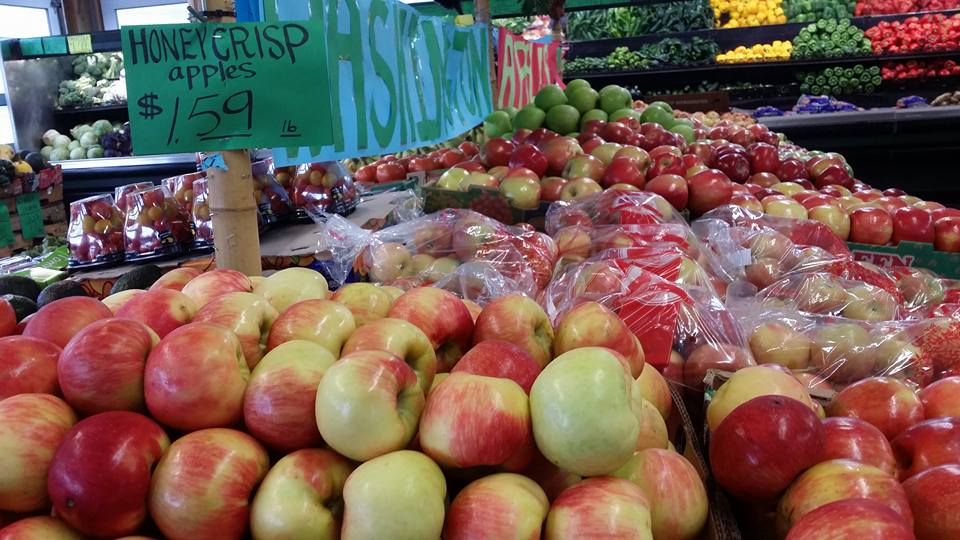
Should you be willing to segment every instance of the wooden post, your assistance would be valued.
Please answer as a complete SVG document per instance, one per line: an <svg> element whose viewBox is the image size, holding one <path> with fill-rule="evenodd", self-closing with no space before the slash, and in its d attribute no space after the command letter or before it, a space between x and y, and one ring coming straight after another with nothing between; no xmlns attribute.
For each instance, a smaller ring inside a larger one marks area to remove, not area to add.
<svg viewBox="0 0 960 540"><path fill-rule="evenodd" d="M489 1L490 0L475 0L474 5L474 15L476 22L487 24L488 28L487 32L488 36L488 56L490 68L490 77L494 107L496 107L499 99L498 93L497 72L494 53L496 45L493 41L493 37Z"/></svg>
<svg viewBox="0 0 960 540"><path fill-rule="evenodd" d="M220 151L226 169L216 168L207 169L211 217L215 251L216 267L237 270L249 276L259 276L262 272L256 202L253 196L253 181L249 156L245 150ZM235 11L234 0L191 0L191 5L199 11L208 10ZM221 18L216 22L235 22L235 18Z"/></svg>

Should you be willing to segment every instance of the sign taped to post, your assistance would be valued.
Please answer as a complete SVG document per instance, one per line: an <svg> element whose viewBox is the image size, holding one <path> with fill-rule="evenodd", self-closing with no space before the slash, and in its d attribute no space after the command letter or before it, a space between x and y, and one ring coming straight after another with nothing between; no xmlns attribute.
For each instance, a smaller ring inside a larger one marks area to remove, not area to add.
<svg viewBox="0 0 960 540"><path fill-rule="evenodd" d="M504 28L500 28L498 40L498 67L497 80L499 92L498 93L498 108L514 107L519 109L531 102L539 90L549 84L555 83L564 86L559 68L560 46L555 42L547 44L532 42L510 32Z"/></svg>
<svg viewBox="0 0 960 540"><path fill-rule="evenodd" d="M328 138L306 145L276 145L273 151L275 164L283 165L385 154L445 141L480 124L492 110L492 93L488 52L487 26L481 25L457 26L452 18L422 16L414 9L394 0L291 0L280 3L279 12L274 2L263 2L266 20L278 20L310 13L310 22L317 25L325 40L329 84L324 91L309 87L303 87L303 99L322 101L329 112L322 126Z"/></svg>
<svg viewBox="0 0 960 540"><path fill-rule="evenodd" d="M315 26L304 20L279 23L226 23L131 26L121 29L128 97L128 109L137 155L269 147L284 143L308 144L325 139L324 120L330 111L303 95L306 88L324 93L327 87L325 43Z"/></svg>

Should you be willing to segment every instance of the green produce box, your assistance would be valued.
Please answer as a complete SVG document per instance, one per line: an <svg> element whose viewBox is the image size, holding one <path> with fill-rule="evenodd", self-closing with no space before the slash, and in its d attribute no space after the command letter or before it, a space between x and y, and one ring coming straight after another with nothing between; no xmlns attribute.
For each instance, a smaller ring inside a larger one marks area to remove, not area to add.
<svg viewBox="0 0 960 540"><path fill-rule="evenodd" d="M848 246L856 260L868 262L881 267L904 266L930 269L943 277L954 279L960 279L960 253L951 253L938 251L929 243L902 241L896 246L879 246L867 244L848 242Z"/></svg>
<svg viewBox="0 0 960 540"><path fill-rule="evenodd" d="M550 202L541 201L536 209L526 210L516 208L510 205L509 200L496 189L471 186L467 192L446 190L435 187L431 182L422 187L424 202L424 212L430 213L447 208L459 208L470 209L509 225L525 222L530 224L540 231L544 230L544 221Z"/></svg>

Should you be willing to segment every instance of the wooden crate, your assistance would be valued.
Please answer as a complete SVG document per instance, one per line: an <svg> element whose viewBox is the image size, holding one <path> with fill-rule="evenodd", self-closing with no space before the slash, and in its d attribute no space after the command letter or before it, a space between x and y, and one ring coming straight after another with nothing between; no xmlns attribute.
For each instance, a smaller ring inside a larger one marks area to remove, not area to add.
<svg viewBox="0 0 960 540"><path fill-rule="evenodd" d="M66 236L67 228L67 213L63 201L63 189L62 184L57 184L40 192L41 211L43 218L45 233L49 235ZM28 248L42 241L42 238L24 239L21 235L21 225L17 209L15 196L1 199L8 211L14 235L14 243L7 246L0 247L0 257L7 257L22 249Z"/></svg>

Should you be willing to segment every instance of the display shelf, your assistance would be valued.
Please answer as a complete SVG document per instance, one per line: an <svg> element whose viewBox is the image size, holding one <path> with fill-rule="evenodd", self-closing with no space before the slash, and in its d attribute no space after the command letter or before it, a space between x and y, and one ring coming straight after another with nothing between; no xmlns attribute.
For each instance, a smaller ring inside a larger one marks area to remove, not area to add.
<svg viewBox="0 0 960 540"><path fill-rule="evenodd" d="M955 122L960 124L960 106L910 108L906 109L890 108L817 114L801 114L761 118L757 120L772 129L780 131L792 129L815 129L841 126L854 127L861 125L882 125L896 131L899 124L921 122L927 123L933 121L948 123Z"/></svg>
<svg viewBox="0 0 960 540"><path fill-rule="evenodd" d="M692 66L679 66L637 71L620 71L565 74L565 80L583 79L603 85L613 83L630 85L642 82L658 86L665 84L681 85L706 79L727 82L739 82L753 80L759 80L765 82L790 82L796 80L796 71L802 69L815 69L833 66L863 64L881 64L885 62L903 62L913 60L927 60L960 58L960 49L952 51L878 56L874 55L802 60L722 64L715 63Z"/></svg>
<svg viewBox="0 0 960 540"><path fill-rule="evenodd" d="M92 195L104 193L112 193L116 186L142 181L156 182L163 178L197 171L196 156L191 153L151 156L134 156L114 158L85 159L56 162L62 167L64 178L64 189L65 199L69 202Z"/></svg>
<svg viewBox="0 0 960 540"><path fill-rule="evenodd" d="M796 37L800 30L812 23L785 23L785 24L732 28L718 28L695 30L686 32L654 34L624 38L571 42L567 59L588 56L605 56L616 48L625 46L632 49L642 44L653 43L669 37L687 41L695 37L714 40L721 50L728 50L742 45L746 46L761 43L767 43L777 40L791 40ZM905 13L901 14L853 17L850 19L853 25L865 30L883 21L901 21L907 18L927 14L940 13L946 15L959 14L960 9L935 11Z"/></svg>

